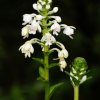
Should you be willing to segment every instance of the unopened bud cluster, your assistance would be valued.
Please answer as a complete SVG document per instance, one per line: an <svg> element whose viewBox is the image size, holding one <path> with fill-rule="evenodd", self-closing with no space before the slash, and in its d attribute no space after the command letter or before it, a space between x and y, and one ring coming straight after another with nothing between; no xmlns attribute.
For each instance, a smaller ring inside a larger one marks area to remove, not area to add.
<svg viewBox="0 0 100 100"><path fill-rule="evenodd" d="M87 74L86 76L87 68L88 68L87 63L85 59L81 57L76 57L78 58L75 58L72 64L70 74L70 79L72 83L73 86L77 85L75 86L77 86L81 84L87 80Z"/></svg>

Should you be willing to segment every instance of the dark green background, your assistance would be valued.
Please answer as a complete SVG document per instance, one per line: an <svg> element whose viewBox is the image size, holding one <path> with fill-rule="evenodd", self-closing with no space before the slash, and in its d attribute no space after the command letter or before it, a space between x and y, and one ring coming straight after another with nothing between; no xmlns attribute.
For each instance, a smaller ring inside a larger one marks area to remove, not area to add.
<svg viewBox="0 0 100 100"><path fill-rule="evenodd" d="M21 54L18 50L21 44L22 45L25 41L26 40L22 40L21 34L22 22L22 15L26 13L35 13L37 12L33 10L32 5L37 0L0 0L0 100L43 100L44 93L42 84L41 83L36 81L36 77L39 76L38 73L38 68L39 64L29 58L25 59L23 54ZM94 78L80 86L80 100L99 100L100 90L100 0L53 0L53 6L59 6L59 12L55 15L60 15L62 18L62 23L64 23L71 26L72 25L76 27L76 28L73 41L67 37L68 36L62 35L58 36L57 39L64 43L69 53L69 57L66 61L68 62L68 65L72 62L75 57L80 56L84 57L87 60L90 71L91 69L90 76L91 74ZM73 89L69 81L69 77L63 73L59 71L59 67L56 68L52 68L50 71L50 79L52 83L50 84L54 84L60 82L65 81L65 84L57 89L55 93L53 94L52 99L53 100L73 100ZM36 57L40 57L42 56L40 47L34 44L35 51L36 52L32 55ZM50 57L57 56L56 52L55 54Z"/></svg>

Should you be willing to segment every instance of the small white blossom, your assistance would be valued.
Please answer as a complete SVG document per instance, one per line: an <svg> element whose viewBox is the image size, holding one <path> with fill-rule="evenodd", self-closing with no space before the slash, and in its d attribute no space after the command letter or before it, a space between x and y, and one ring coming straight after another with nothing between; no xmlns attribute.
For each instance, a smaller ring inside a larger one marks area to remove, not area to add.
<svg viewBox="0 0 100 100"><path fill-rule="evenodd" d="M33 14L24 14L23 17L23 21L24 21L23 25L24 25L31 22L32 20Z"/></svg>
<svg viewBox="0 0 100 100"><path fill-rule="evenodd" d="M63 73L63 69L65 69L67 65L66 61L63 59L62 59L59 61L60 69Z"/></svg>
<svg viewBox="0 0 100 100"><path fill-rule="evenodd" d="M60 26L63 26L65 28L63 32L65 34L71 38L72 39L74 38L70 35L74 34L74 29L76 29L76 28L72 26L68 26L63 24Z"/></svg>
<svg viewBox="0 0 100 100"><path fill-rule="evenodd" d="M47 46L48 45L49 46L56 42L56 40L50 33L46 33L42 38L41 41L46 43L44 44Z"/></svg>
<svg viewBox="0 0 100 100"><path fill-rule="evenodd" d="M18 49L22 51L21 52L25 54L25 59L27 57L31 57L31 53L32 55L34 53L34 49L30 41L26 41L28 42L24 42L26 43L24 44Z"/></svg>
<svg viewBox="0 0 100 100"><path fill-rule="evenodd" d="M28 38L29 34L29 25L26 25L26 26L22 28L21 34L23 37L24 38Z"/></svg>
<svg viewBox="0 0 100 100"><path fill-rule="evenodd" d="M59 52L58 53L58 57L61 58L67 58L68 56L68 51L65 49L64 49Z"/></svg>
<svg viewBox="0 0 100 100"><path fill-rule="evenodd" d="M50 30L54 32L53 33L54 35L58 35L58 34L61 30L60 26L55 20L54 23L51 27Z"/></svg>
<svg viewBox="0 0 100 100"><path fill-rule="evenodd" d="M32 34L36 34L36 30L37 31L41 32L41 27L38 21L34 20L33 20L30 27L29 33Z"/></svg>

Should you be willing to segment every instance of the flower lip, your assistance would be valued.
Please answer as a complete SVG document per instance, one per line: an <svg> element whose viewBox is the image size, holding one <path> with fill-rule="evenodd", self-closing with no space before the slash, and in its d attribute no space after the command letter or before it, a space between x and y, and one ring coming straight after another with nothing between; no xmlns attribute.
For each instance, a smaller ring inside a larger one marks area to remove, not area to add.
<svg viewBox="0 0 100 100"><path fill-rule="evenodd" d="M29 26L31 25L26 25L26 26L22 28L21 35L23 36L23 40L25 38L28 38L29 34Z"/></svg>
<svg viewBox="0 0 100 100"><path fill-rule="evenodd" d="M65 69L67 65L66 61L64 59L60 59L59 63L60 67L60 69L63 73L63 69Z"/></svg>

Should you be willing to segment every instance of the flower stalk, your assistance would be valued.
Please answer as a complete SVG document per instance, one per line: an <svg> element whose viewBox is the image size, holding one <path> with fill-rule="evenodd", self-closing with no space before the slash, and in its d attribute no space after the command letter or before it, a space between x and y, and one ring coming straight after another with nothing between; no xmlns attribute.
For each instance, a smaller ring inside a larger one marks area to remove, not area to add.
<svg viewBox="0 0 100 100"><path fill-rule="evenodd" d="M74 100L79 100L79 86L74 86Z"/></svg>
<svg viewBox="0 0 100 100"><path fill-rule="evenodd" d="M48 49L49 51L48 46L45 46L44 53L45 51L44 56L44 62L45 76L45 100L49 100L49 90L50 92L49 83L49 70L48 65L49 67L49 62Z"/></svg>
<svg viewBox="0 0 100 100"><path fill-rule="evenodd" d="M70 73L67 72L68 75L69 73L70 79L70 80L74 89L74 100L79 100L79 86L83 83L91 77L88 77L87 74L87 70L88 68L87 63L85 59L81 57L76 57L72 63Z"/></svg>

